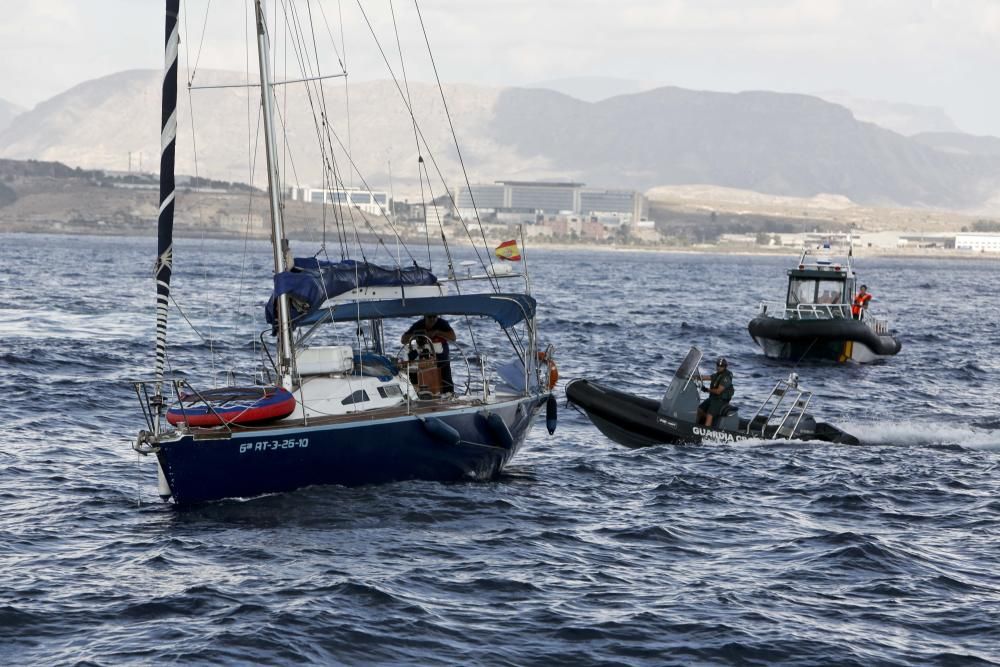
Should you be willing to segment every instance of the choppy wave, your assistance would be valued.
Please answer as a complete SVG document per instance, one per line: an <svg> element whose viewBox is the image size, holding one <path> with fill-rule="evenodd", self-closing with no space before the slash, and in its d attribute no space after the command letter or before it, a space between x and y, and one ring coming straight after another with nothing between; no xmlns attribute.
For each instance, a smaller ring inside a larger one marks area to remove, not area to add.
<svg viewBox="0 0 1000 667"><path fill-rule="evenodd" d="M0 244L0 390L0 504L4 518L0 543L0 657L8 664L583 664L666 665L711 664L997 664L1000 563L995 537L1000 527L1000 425L995 408L1000 366L979 344L997 331L993 266L942 261L859 260L859 269L905 339L902 355L872 366L801 364L794 369L814 395L815 414L860 437L866 447L771 441L629 450L608 441L579 413L563 408L554 438L538 426L501 480L490 483L435 484L419 482L355 489L332 487L177 509L156 498L154 469L127 446L142 421L129 379L148 375L152 354L151 239L100 239L6 235ZM759 298L781 298L789 258L528 251L543 341L555 343L562 377L594 377L652 397L661 395L690 344L730 360L742 412L752 411L791 367L761 358L745 331ZM240 279L243 243L177 240L174 282L185 315L170 311L172 369L199 378L239 366L261 329L260 304L269 287L270 248L252 243L247 264L264 267L259 276ZM65 276L58 301L44 300L53 275ZM25 264L49 267L45 275L17 272ZM101 272L80 271L81 255ZM948 296L926 286L950 284Z"/></svg>
<svg viewBox="0 0 1000 667"><path fill-rule="evenodd" d="M964 448L1000 451L1000 428L985 428L979 425L971 424L967 426L929 422L915 420L899 423L881 423L863 422L845 424L844 428L869 445L920 446L955 446Z"/></svg>

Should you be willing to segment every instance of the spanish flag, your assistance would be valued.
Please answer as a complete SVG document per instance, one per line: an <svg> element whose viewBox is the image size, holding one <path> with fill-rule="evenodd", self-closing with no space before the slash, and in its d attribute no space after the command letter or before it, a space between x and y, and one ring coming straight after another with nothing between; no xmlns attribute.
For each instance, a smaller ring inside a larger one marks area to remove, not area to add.
<svg viewBox="0 0 1000 667"><path fill-rule="evenodd" d="M501 243L495 250L495 255L502 260L515 261L521 261L521 256L520 251L518 246L516 240L511 240Z"/></svg>

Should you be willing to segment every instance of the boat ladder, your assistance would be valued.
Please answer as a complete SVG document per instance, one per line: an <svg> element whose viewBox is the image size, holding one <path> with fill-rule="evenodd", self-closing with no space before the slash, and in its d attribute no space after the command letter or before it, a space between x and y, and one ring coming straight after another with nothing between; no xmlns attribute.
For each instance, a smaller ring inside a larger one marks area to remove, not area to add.
<svg viewBox="0 0 1000 667"><path fill-rule="evenodd" d="M798 385L798 375L792 372L787 379L778 381L768 396L758 409L754 416L748 421L746 431L751 435L751 429L757 418L766 412L767 416L760 434L765 438L775 439L780 438L794 438L806 413L807 408L812 398L812 392L801 389ZM777 414L780 418L772 431L768 427Z"/></svg>

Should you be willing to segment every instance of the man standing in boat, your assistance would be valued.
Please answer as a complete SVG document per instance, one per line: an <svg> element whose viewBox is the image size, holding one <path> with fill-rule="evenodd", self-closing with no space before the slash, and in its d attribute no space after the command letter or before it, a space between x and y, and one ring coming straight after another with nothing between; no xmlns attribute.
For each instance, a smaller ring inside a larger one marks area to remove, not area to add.
<svg viewBox="0 0 1000 667"><path fill-rule="evenodd" d="M710 380L709 388L702 386L702 390L708 393L709 397L699 405L697 414L698 422L706 426L711 427L715 418L720 416L731 400L735 392L733 385L732 375L728 368L727 360L720 357L717 361L716 372L709 376L700 376L700 380Z"/></svg>
<svg viewBox="0 0 1000 667"><path fill-rule="evenodd" d="M441 374L441 390L443 394L454 393L454 388L450 364L449 348L448 341L456 341L456 334L448 322L444 319L435 314L428 314L413 323L400 339L405 346L415 339L419 345L421 339L428 341L433 345L438 368Z"/></svg>
<svg viewBox="0 0 1000 667"><path fill-rule="evenodd" d="M862 319L862 312L867 310L869 301L872 299L872 295L867 292L867 285L862 284L859 289L858 293L855 297L852 306L852 315L854 319Z"/></svg>

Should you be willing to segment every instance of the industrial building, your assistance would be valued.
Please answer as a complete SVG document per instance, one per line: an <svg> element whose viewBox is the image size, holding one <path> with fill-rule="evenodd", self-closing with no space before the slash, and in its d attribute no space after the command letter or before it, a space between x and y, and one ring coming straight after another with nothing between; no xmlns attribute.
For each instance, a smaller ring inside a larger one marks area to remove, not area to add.
<svg viewBox="0 0 1000 667"><path fill-rule="evenodd" d="M626 224L644 219L648 213L648 201L640 192L629 190L585 188L583 183L538 181L498 181L492 184L477 184L459 187L454 196L459 215L464 217L472 216L475 208L480 214L493 213L500 219L534 222L539 215L581 215L596 219L605 224Z"/></svg>
<svg viewBox="0 0 1000 667"><path fill-rule="evenodd" d="M300 201L319 204L324 203L355 207L364 212L374 215L388 214L390 198L388 193L384 191L357 188L323 189L293 186L288 188L287 195L290 200Z"/></svg>

